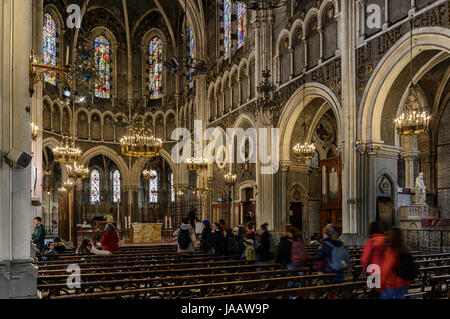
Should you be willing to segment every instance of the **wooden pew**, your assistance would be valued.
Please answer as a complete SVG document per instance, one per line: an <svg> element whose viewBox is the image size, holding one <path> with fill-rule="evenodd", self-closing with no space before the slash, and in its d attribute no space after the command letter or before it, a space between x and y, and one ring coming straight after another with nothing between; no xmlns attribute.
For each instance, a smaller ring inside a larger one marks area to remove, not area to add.
<svg viewBox="0 0 450 319"><path fill-rule="evenodd" d="M72 294L96 292L98 290L104 291L111 290L116 290L120 291L128 289L151 288L182 285L187 285L202 284L206 283L213 284L218 282L235 281L253 280L257 279L262 280L291 276L300 272L306 273L307 268L295 270L266 270L249 272L227 273L209 274L189 276L161 277L156 277L141 279L130 279L103 281L80 282L80 289L69 290L66 283L48 284L42 284L38 285L38 289L43 294L45 298L50 298L54 295L58 295L63 294L67 295ZM334 274L318 276L319 279L327 278L331 278ZM304 277L311 279L314 277Z"/></svg>
<svg viewBox="0 0 450 319"><path fill-rule="evenodd" d="M171 269L166 268L157 270L131 271L96 273L81 273L80 278L81 282L86 282L102 280L132 279L161 277L168 276L190 276L202 274L233 273L248 271L256 271L256 269L265 270L272 270L281 268L279 264L247 264L243 265L239 265L212 267L207 266L197 268ZM44 275L38 276L37 280L38 284L65 283L69 275L70 274L60 274L56 275Z"/></svg>
<svg viewBox="0 0 450 319"><path fill-rule="evenodd" d="M338 296L341 299L368 298L370 290L365 281L360 281L358 282L350 282L339 284L316 286L312 287L296 288L282 289L267 291L234 294L230 295L205 297L203 298L194 298L203 300L222 299L284 299L292 297L294 298L309 299L333 299Z"/></svg>
<svg viewBox="0 0 450 319"><path fill-rule="evenodd" d="M116 266L102 267L82 268L81 270L81 274L86 273L94 273L117 272L127 271L150 270L170 269L185 268L192 268L205 265L205 262L194 262L180 263L172 262L167 264L162 263L160 264L148 264L148 263L126 266ZM255 261L237 260L221 260L217 261L207 262L208 267L213 267L233 265L238 265L255 264ZM66 269L53 269L51 270L38 270L38 277L44 275L55 275L68 273Z"/></svg>
<svg viewBox="0 0 450 319"><path fill-rule="evenodd" d="M71 295L56 296L52 299L80 299L103 298L120 298L124 299L129 298L138 299L161 299L195 298L206 297L216 295L220 296L238 293L243 291L248 292L256 292L273 289L287 288L288 284L310 286L320 284L325 279L329 279L332 275L309 275L305 276L292 276L276 278L268 278L261 280L232 281L189 285L171 286L154 288L131 289L119 291L113 291Z"/></svg>

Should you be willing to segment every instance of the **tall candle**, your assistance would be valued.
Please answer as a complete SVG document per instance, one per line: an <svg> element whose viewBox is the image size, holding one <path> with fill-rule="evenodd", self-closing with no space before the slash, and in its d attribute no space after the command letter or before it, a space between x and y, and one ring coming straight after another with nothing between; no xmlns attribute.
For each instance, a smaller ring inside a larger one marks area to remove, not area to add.
<svg viewBox="0 0 450 319"><path fill-rule="evenodd" d="M69 46L67 46L66 51L66 65L69 65Z"/></svg>
<svg viewBox="0 0 450 319"><path fill-rule="evenodd" d="M128 225L131 230L131 214L128 219Z"/></svg>
<svg viewBox="0 0 450 319"><path fill-rule="evenodd" d="M125 215L124 224L124 229L128 229L127 224L127 218Z"/></svg>
<svg viewBox="0 0 450 319"><path fill-rule="evenodd" d="M167 230L167 226L168 218L169 217L165 216L165 227Z"/></svg>
<svg viewBox="0 0 450 319"><path fill-rule="evenodd" d="M169 229L172 229L172 219L173 218L169 217Z"/></svg>

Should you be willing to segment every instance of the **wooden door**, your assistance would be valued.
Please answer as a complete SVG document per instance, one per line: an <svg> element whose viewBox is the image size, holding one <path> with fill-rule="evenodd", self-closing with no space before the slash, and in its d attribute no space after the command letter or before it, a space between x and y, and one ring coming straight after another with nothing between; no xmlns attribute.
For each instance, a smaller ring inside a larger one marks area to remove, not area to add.
<svg viewBox="0 0 450 319"><path fill-rule="evenodd" d="M291 203L290 206L290 210L292 211L292 215L290 217L290 222L293 226L302 231L303 231L302 222L302 216L303 218L302 211L302 204L300 203Z"/></svg>

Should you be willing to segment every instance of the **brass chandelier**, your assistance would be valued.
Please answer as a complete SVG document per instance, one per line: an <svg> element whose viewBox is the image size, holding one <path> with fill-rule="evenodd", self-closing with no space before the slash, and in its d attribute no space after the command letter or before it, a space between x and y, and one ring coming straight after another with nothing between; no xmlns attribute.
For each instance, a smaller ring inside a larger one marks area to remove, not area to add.
<svg viewBox="0 0 450 319"><path fill-rule="evenodd" d="M89 169L84 166L85 165L78 164L78 162L75 162L71 164L67 164L66 167L67 173L69 177L75 179L75 180L81 178L81 179L85 179L89 177Z"/></svg>
<svg viewBox="0 0 450 319"><path fill-rule="evenodd" d="M430 126L431 117L421 105L416 86L413 82L413 56L412 52L413 46L413 29L414 25L411 20L410 52L410 83L408 95L404 106L403 107L403 113L394 120L396 129L399 135L418 135L428 131Z"/></svg>
<svg viewBox="0 0 450 319"><path fill-rule="evenodd" d="M262 73L263 81L261 81L257 88L260 95L255 104L250 106L250 111L254 113L255 118L259 119L261 123L265 126L270 126L277 123L282 111L283 107L279 95L276 91L276 87L270 80L271 75L270 71L266 68Z"/></svg>
<svg viewBox="0 0 450 319"><path fill-rule="evenodd" d="M157 172L153 170L147 170L147 169L143 171L142 174L145 180L152 180L156 178L157 176Z"/></svg>
<svg viewBox="0 0 450 319"><path fill-rule="evenodd" d="M228 173L224 175L224 180L226 185L229 186L234 186L236 183L237 179L237 175L232 173L230 170Z"/></svg>
<svg viewBox="0 0 450 319"><path fill-rule="evenodd" d="M66 135L62 137L62 142L63 146L61 147L57 147L53 150L54 158L57 163L63 163L70 164L81 161L80 160L82 155L82 153L80 149L75 147L75 144L72 138Z"/></svg>
<svg viewBox="0 0 450 319"><path fill-rule="evenodd" d="M206 171L208 167L208 161L206 158L200 157L193 157L186 160L187 166L189 171L193 171L198 172Z"/></svg>
<svg viewBox="0 0 450 319"><path fill-rule="evenodd" d="M303 129L303 135L305 138L305 143L301 144L302 143L297 143L293 148L293 152L297 160L307 160L312 159L315 153L316 149L314 145L315 144L310 144L306 142L306 132L305 111L305 92L303 95L303 107L302 111L303 115L303 121L302 125Z"/></svg>
<svg viewBox="0 0 450 319"><path fill-rule="evenodd" d="M127 156L134 157L145 157L150 158L159 156L162 146L162 140L157 138L153 136L151 129L146 127L144 121L143 116L137 116L130 130L130 134L123 137L120 141L122 154Z"/></svg>

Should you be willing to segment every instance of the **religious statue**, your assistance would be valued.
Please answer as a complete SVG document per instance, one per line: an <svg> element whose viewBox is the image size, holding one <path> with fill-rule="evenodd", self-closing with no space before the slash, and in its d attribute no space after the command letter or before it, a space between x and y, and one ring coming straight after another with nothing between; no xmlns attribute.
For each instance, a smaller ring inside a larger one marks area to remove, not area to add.
<svg viewBox="0 0 450 319"><path fill-rule="evenodd" d="M421 171L416 179L415 186L415 205L424 206L426 206L426 187L424 183L423 176L425 175Z"/></svg>

